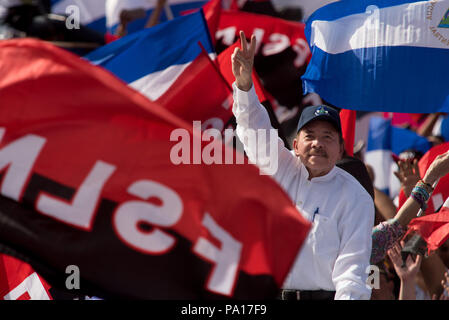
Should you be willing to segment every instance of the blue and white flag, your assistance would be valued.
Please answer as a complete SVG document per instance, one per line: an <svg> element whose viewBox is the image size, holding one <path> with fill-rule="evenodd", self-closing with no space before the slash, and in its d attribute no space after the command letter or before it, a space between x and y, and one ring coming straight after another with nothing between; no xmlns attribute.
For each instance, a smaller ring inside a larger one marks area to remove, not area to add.
<svg viewBox="0 0 449 320"><path fill-rule="evenodd" d="M391 120L378 117L371 117L368 135L367 147L365 155L365 163L369 164L373 169L375 177L374 186L388 195L392 198L398 195L400 186L399 181L392 172L397 171L397 166L392 157L392 154L398 155L404 151L412 149L424 153L428 151L431 147L431 143L426 138L421 136L410 130L392 126Z"/></svg>
<svg viewBox="0 0 449 320"><path fill-rule="evenodd" d="M75 9L77 15L79 12L80 24L103 34L106 32L105 4L107 0L51 0L51 11L57 14L68 15L73 14Z"/></svg>
<svg viewBox="0 0 449 320"><path fill-rule="evenodd" d="M319 9L308 19L305 32L312 52L312 57L303 79L305 93L316 92L325 100L339 107L358 110L412 113L428 113L449 111L449 0L414 1L410 0L345 0L332 3Z"/></svg>
<svg viewBox="0 0 449 320"><path fill-rule="evenodd" d="M138 19L128 24L127 29L128 34L138 31L143 29L150 16L157 4L157 0L106 0L106 25L107 29L110 33L114 34L120 21L120 12L125 9L132 9L141 8L145 10L146 17ZM160 19L159 21L163 22L182 15L183 12L193 9L201 8L208 0L168 0L164 9L161 13ZM95 1L97 0L90 0Z"/></svg>
<svg viewBox="0 0 449 320"><path fill-rule="evenodd" d="M88 54L84 57L94 64L99 65L107 69L152 100L156 100L165 93L186 68L201 52L201 48L197 42L201 43L210 56L215 56L214 50L202 9L198 12L187 15L123 37Z"/></svg>

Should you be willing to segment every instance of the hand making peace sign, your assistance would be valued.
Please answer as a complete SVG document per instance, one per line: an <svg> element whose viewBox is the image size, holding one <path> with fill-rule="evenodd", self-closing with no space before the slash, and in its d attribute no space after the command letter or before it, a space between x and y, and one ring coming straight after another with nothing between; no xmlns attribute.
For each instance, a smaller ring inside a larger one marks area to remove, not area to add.
<svg viewBox="0 0 449 320"><path fill-rule="evenodd" d="M234 75L236 79L236 84L239 89L245 91L249 91L252 86L252 70L254 61L254 57L256 48L256 39L254 35L252 35L251 40L249 44L247 43L245 35L243 31L240 31L240 36L242 48L236 48L233 53L231 57L232 65L232 70Z"/></svg>

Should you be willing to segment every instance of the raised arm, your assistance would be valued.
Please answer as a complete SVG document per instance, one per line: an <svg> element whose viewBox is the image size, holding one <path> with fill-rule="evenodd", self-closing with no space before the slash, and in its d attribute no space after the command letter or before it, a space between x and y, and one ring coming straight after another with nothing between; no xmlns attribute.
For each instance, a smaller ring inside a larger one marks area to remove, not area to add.
<svg viewBox="0 0 449 320"><path fill-rule="evenodd" d="M374 227L372 234L373 248L371 258L371 263L374 264L378 262L384 258L387 250L404 235L408 225L412 219L416 217L421 205L416 200L411 197L410 196L399 210L395 217ZM432 190L431 186L439 179L443 177L449 173L449 151L436 157L426 172L422 180L424 182L430 197ZM416 184L420 184L422 188L421 181Z"/></svg>
<svg viewBox="0 0 449 320"><path fill-rule="evenodd" d="M296 156L287 149L282 141L278 136L277 130L273 129L266 109L260 104L253 85L252 78L252 72L256 47L256 39L253 34L250 43L248 43L243 32L240 32L241 44L241 48L236 48L231 58L232 66L232 70L235 77L235 81L233 85L233 94L234 102L232 110L235 116L237 125L236 132L239 139L242 143L249 160L260 168L264 174L272 175L282 186L288 184L292 176L291 174L287 174L289 166L299 162Z"/></svg>
<svg viewBox="0 0 449 320"><path fill-rule="evenodd" d="M449 152L438 155L429 167L424 176L422 180L426 184L431 186L439 179L443 177L449 173ZM409 222L415 217L420 208L419 204L412 198L410 196L399 211L395 217L402 226L407 227ZM429 187L430 194L432 192Z"/></svg>

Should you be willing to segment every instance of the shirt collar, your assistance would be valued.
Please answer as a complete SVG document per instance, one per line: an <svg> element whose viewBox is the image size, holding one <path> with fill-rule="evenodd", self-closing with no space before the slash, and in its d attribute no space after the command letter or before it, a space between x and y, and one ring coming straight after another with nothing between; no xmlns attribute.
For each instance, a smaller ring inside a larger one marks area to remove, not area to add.
<svg viewBox="0 0 449 320"><path fill-rule="evenodd" d="M310 181L313 182L317 182L328 181L334 178L335 175L337 170L337 168L334 164L334 167L326 174L322 176L312 178ZM306 179L308 180L309 178L309 173L307 169L303 163L301 161L301 176Z"/></svg>

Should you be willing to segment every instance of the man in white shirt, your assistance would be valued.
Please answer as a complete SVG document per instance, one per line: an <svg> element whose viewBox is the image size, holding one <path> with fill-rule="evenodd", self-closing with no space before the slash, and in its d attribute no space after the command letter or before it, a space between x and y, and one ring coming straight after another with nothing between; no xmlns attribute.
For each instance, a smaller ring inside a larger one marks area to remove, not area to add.
<svg viewBox="0 0 449 320"><path fill-rule="evenodd" d="M232 57L232 67L235 78L233 111L237 121L237 134L243 143L250 161L258 164L261 148L260 144L264 142L265 154L272 154L265 149L277 148L277 170L273 177L290 196L303 216L314 224L284 284L281 299L311 299L315 300L340 299L370 299L371 289L365 284L369 271L369 262L372 244L371 233L374 221L374 204L371 197L353 176L335 165L344 152L344 147L339 116L336 110L325 105L305 108L298 123L298 131L291 153L279 138L275 146L260 140L253 144L247 142L248 131L264 129L268 132L272 128L267 113L258 100L252 82L251 75L256 47L256 40L253 34L250 45L241 31L242 48L236 48Z"/></svg>

